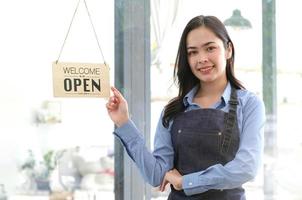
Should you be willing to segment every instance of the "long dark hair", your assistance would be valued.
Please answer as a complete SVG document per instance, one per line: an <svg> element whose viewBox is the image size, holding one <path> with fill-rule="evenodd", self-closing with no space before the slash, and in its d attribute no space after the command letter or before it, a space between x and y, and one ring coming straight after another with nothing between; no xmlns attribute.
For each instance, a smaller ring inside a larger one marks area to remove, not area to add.
<svg viewBox="0 0 302 200"><path fill-rule="evenodd" d="M225 27L221 21L217 18L213 16L206 16L200 15L190 20L186 26L182 34L179 45L175 64L174 73L174 82L178 85L179 89L178 96L172 99L165 107L163 118L162 120L163 126L167 128L169 126L169 122L178 114L184 111L185 107L183 103L183 99L186 94L195 86L200 83L199 79L195 77L190 68L188 61L187 51L186 46L186 42L187 36L189 32L195 29L203 26L211 30L216 36L222 40L225 49L230 45L232 49L232 56L227 60L226 69L226 76L232 87L239 89L244 89L243 85L241 84L239 80L235 78L234 73L234 60L235 52L233 43L230 38Z"/></svg>

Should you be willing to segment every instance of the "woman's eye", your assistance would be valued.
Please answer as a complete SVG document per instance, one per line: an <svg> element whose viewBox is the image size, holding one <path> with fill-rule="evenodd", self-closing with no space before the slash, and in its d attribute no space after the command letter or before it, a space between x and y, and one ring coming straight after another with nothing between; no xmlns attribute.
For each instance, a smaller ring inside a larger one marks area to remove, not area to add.
<svg viewBox="0 0 302 200"><path fill-rule="evenodd" d="M188 51L188 55L191 56L196 54L198 52L194 51L190 51L189 53Z"/></svg>
<svg viewBox="0 0 302 200"><path fill-rule="evenodd" d="M216 47L211 46L209 48L208 46L206 50L209 52L213 51L215 48Z"/></svg>

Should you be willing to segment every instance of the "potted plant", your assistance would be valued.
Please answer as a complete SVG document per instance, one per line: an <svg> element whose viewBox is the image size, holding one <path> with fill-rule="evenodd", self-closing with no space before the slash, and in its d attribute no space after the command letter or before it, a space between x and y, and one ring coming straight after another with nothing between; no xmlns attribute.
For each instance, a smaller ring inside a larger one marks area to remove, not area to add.
<svg viewBox="0 0 302 200"><path fill-rule="evenodd" d="M41 161L37 163L37 161L32 150L28 150L28 156L24 163L21 166L21 171L25 173L30 181L27 181L29 185L25 188L32 189L36 188L39 190L50 190L49 182L49 178L51 173L54 169L56 164L55 159L54 151L52 150L47 151L43 156Z"/></svg>
<svg viewBox="0 0 302 200"><path fill-rule="evenodd" d="M43 155L43 159L36 168L35 175L35 180L37 185L37 189L40 190L50 190L49 181L49 177L51 173L54 169L56 164L55 161L54 156L54 152L53 150L49 150Z"/></svg>

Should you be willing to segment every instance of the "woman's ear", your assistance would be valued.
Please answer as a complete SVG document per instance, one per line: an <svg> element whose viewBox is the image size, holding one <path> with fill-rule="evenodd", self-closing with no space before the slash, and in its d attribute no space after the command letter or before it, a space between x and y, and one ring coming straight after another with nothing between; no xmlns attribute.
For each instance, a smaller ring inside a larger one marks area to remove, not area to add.
<svg viewBox="0 0 302 200"><path fill-rule="evenodd" d="M233 53L232 50L232 46L231 42L228 42L227 47L225 53L226 59L230 59L231 58Z"/></svg>

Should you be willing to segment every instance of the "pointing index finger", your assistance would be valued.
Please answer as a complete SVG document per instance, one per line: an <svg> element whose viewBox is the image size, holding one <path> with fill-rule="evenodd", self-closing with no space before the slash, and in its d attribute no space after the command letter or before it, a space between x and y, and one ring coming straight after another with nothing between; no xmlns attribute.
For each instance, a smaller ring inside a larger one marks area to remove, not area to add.
<svg viewBox="0 0 302 200"><path fill-rule="evenodd" d="M114 87L112 85L111 89L115 95L116 95L118 99L124 99L122 94Z"/></svg>

